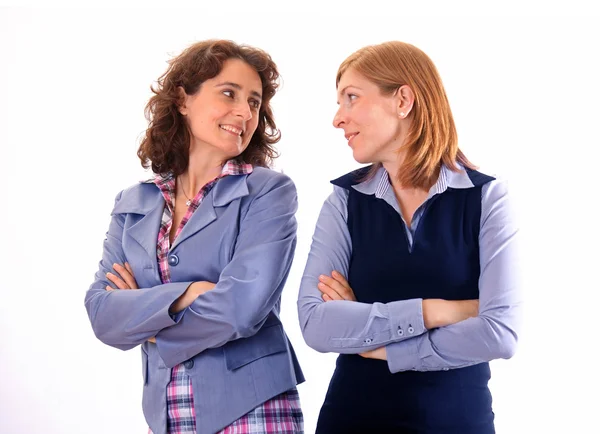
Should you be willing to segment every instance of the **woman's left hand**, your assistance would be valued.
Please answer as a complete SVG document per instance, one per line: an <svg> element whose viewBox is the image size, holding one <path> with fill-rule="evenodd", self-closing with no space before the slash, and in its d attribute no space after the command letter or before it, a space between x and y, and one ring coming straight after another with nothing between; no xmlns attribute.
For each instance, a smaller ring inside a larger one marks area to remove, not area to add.
<svg viewBox="0 0 600 434"><path fill-rule="evenodd" d="M387 360L387 354L386 347L384 346L374 350L363 353L360 353L360 356L366 358L382 360Z"/></svg>
<svg viewBox="0 0 600 434"><path fill-rule="evenodd" d="M109 292L116 289L129 290L135 290L139 289L131 267L126 261L124 266L117 263L113 264L113 269L117 274L109 272L106 275L107 279L111 281L116 287L115 289L108 284L105 289Z"/></svg>

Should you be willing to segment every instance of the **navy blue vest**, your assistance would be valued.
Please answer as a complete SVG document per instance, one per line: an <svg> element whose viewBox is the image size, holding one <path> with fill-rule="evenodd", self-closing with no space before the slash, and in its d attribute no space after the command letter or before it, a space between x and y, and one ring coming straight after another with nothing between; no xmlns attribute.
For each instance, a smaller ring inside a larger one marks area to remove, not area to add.
<svg viewBox="0 0 600 434"><path fill-rule="evenodd" d="M384 200L358 192L351 186L361 182L370 167L366 167L336 179L332 183L348 190L348 226L352 242L352 251L348 280L359 302L369 303L380 302L384 303L415 298L439 298L457 300L478 298L479 260L479 237L481 210L481 187L494 178L468 169L468 175L475 187L466 189L448 189L428 202L413 239L413 247L409 247L404 224L399 214ZM357 355L340 355L319 418L317 433L379 433L486 434L494 433L491 397L487 384L490 377L489 365L485 363L465 368L443 371L390 373L386 362L363 358Z"/></svg>

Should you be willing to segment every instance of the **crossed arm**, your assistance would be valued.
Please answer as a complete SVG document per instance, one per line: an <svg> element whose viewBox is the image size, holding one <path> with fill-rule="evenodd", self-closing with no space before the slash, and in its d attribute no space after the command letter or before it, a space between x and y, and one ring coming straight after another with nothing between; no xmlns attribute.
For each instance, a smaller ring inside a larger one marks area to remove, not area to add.
<svg viewBox="0 0 600 434"><path fill-rule="evenodd" d="M481 275L479 280L480 294L479 304L473 301L422 300L418 299L384 303L367 304L356 302L351 289L344 278L347 273L351 249L345 214L347 193L337 187L325 203L318 220L298 299L299 316L304 337L308 345L321 352L357 353L367 357L386 359L391 372L406 370L438 370L461 367L495 359L511 357L515 349L521 309L517 231L505 185L497 181L484 190L480 248ZM394 332L398 324L412 323L414 333L398 336Z"/></svg>
<svg viewBox="0 0 600 434"><path fill-rule="evenodd" d="M214 286L209 282L178 282L138 289L132 272L128 270L121 243L124 220L123 215L114 215L105 241L103 258L95 281L86 294L86 306L95 334L105 343L126 350L154 337L160 354L167 366L171 367L207 349L221 346L230 340L251 336L258 331L278 302L291 265L296 243L296 219L297 199L295 186L288 177L278 176L267 180L253 199L241 221L233 258L224 268ZM119 281L133 290L117 285Z"/></svg>

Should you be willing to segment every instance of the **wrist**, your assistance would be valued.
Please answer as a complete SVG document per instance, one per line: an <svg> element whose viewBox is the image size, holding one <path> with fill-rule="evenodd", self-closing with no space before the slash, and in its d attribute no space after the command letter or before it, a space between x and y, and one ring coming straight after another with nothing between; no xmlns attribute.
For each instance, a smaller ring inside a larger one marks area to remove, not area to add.
<svg viewBox="0 0 600 434"><path fill-rule="evenodd" d="M450 322L446 315L447 309L447 301L442 299L427 299L423 301L423 316L424 324L427 329L432 329L441 327L449 324Z"/></svg>
<svg viewBox="0 0 600 434"><path fill-rule="evenodd" d="M189 296L194 297L192 301L196 299L200 295L204 294L214 288L215 284L207 281L197 281L193 283L188 289L190 292Z"/></svg>
<svg viewBox="0 0 600 434"><path fill-rule="evenodd" d="M178 314L186 308L193 303L194 300L198 297L199 293L199 287L195 284L200 282L195 282L186 288L185 292L174 301L169 309L169 314Z"/></svg>

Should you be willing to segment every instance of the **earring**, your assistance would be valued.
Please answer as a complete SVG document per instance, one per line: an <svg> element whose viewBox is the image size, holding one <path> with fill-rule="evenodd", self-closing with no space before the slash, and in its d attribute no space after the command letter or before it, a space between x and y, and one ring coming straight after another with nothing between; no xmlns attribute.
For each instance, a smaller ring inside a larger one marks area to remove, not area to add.
<svg viewBox="0 0 600 434"><path fill-rule="evenodd" d="M405 113L404 112L400 112L399 114L401 118L404 118L405 117Z"/></svg>

